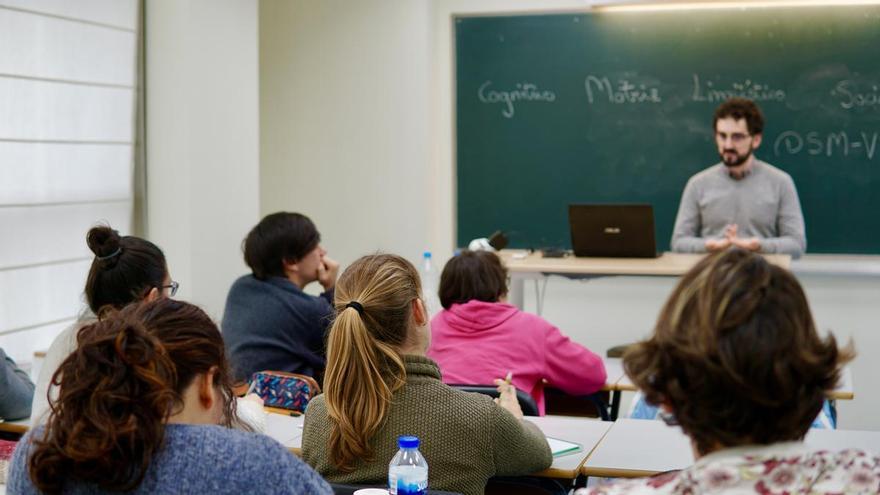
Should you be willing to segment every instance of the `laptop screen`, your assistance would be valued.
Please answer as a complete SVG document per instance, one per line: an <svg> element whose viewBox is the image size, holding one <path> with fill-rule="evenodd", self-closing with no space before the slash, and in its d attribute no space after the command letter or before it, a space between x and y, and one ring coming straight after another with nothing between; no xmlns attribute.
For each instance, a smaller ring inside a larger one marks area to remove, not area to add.
<svg viewBox="0 0 880 495"><path fill-rule="evenodd" d="M573 251L576 256L607 257L639 257L652 258L657 256L655 239L653 209L650 204L571 204L569 208L569 219Z"/></svg>

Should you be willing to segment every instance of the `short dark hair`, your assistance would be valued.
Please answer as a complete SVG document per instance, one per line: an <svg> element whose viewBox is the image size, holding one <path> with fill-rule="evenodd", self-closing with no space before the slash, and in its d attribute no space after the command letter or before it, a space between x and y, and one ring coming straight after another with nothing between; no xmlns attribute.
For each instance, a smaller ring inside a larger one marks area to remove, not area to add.
<svg viewBox="0 0 880 495"><path fill-rule="evenodd" d="M495 253L488 251L476 251L464 250L447 262L442 272L439 287L439 298L443 308L448 309L454 304L461 304L473 300L488 302L496 302L507 293L507 271L500 259Z"/></svg>
<svg viewBox="0 0 880 495"><path fill-rule="evenodd" d="M713 129L717 129L717 124L718 120L726 118L732 118L735 120L745 119L748 131L752 135L762 134L764 126L764 117L759 107L751 99L733 97L727 100L717 107L714 114L713 123Z"/></svg>
<svg viewBox="0 0 880 495"><path fill-rule="evenodd" d="M278 212L266 216L249 232L243 243L244 260L251 269L257 279L264 280L271 276L285 277L284 262L295 262L302 258L318 246L320 239L320 235L312 221L304 215L298 213Z"/></svg>
<svg viewBox="0 0 880 495"><path fill-rule="evenodd" d="M838 385L841 364L853 359L852 345L840 350L832 334L823 339L817 333L804 292L796 279L789 271L769 263L760 255L740 249L731 249L704 258L682 278L663 307L652 336L630 348L624 356L624 369L652 404L667 404L700 453L705 454L717 448L753 444L763 445L803 439L822 406L827 393Z"/></svg>
<svg viewBox="0 0 880 495"><path fill-rule="evenodd" d="M88 231L86 241L89 248L95 255L88 274L85 286L85 293L88 304L94 314L98 315L109 307L119 309L146 296L151 289L161 287L168 272L164 254L156 245L149 241L135 236L120 236L117 231L106 225L98 225Z"/></svg>

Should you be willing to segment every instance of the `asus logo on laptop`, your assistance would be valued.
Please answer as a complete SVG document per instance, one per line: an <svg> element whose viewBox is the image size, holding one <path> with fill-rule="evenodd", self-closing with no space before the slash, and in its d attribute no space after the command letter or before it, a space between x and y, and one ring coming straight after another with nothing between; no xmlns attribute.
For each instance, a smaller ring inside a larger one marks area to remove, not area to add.
<svg viewBox="0 0 880 495"><path fill-rule="evenodd" d="M622 230L618 227L605 227L604 229L604 233L609 234L620 234Z"/></svg>

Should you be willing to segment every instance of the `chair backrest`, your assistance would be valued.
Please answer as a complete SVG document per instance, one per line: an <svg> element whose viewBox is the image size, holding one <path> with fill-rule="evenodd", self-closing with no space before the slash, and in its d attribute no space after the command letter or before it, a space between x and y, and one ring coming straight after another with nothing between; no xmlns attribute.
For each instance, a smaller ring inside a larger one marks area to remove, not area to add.
<svg viewBox="0 0 880 495"><path fill-rule="evenodd" d="M517 399L524 415L527 416L539 416L538 406L532 397L524 391L517 389L516 391ZM451 386L462 391L479 393L487 395L495 398L499 396L496 386L492 385L478 385L452 384Z"/></svg>

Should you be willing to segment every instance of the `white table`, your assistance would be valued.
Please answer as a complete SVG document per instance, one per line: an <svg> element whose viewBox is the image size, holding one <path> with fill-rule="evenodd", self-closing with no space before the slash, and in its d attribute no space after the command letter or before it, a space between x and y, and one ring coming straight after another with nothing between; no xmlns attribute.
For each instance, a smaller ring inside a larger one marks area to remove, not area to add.
<svg viewBox="0 0 880 495"><path fill-rule="evenodd" d="M677 427L669 427L663 421L619 419L613 425L597 447L582 466L581 473L588 476L619 477L635 477L648 476L667 471L685 468L694 463L694 457L689 438ZM868 431L826 430L811 429L804 442L813 449L841 450L847 448L859 448L874 452L880 451L880 432Z"/></svg>
<svg viewBox="0 0 880 495"><path fill-rule="evenodd" d="M580 444L583 449L579 452L554 457L551 467L537 474L538 476L573 479L579 474L582 464L609 429L613 423L590 419L559 416L527 417L526 419L539 427L546 436ZM281 414L269 413L267 417L266 434L279 442L293 453L301 456L303 416L293 417Z"/></svg>
<svg viewBox="0 0 880 495"><path fill-rule="evenodd" d="M561 258L545 258L538 252L531 253L521 250L503 250L499 253L511 276L511 283L509 289L508 300L519 308L523 308L523 282L527 279L542 279L549 275L583 276L587 277L610 276L682 276L706 255L704 254L676 253L667 252L656 258L609 258L568 256ZM765 258L772 263L788 269L791 265L791 259L789 255L765 254Z"/></svg>

